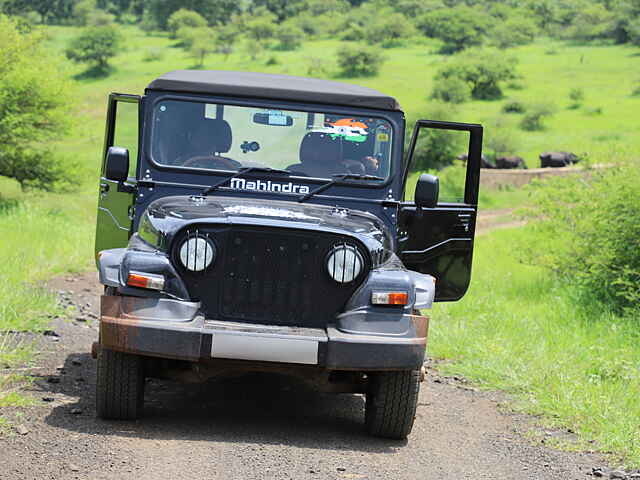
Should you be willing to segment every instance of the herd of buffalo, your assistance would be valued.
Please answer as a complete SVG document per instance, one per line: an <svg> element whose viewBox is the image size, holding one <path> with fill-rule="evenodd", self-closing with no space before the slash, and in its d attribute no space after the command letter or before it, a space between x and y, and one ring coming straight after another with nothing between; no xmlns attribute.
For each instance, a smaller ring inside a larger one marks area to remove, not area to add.
<svg viewBox="0 0 640 480"><path fill-rule="evenodd" d="M579 162L579 157L574 153L558 151L559 152L545 152L540 155L540 167L544 168L551 167L565 167ZM495 162L491 162L488 158L482 155L481 160L481 167L491 169L527 169L527 166L523 158L518 156L504 156L495 158ZM463 154L458 157L459 160L467 161L467 155Z"/></svg>

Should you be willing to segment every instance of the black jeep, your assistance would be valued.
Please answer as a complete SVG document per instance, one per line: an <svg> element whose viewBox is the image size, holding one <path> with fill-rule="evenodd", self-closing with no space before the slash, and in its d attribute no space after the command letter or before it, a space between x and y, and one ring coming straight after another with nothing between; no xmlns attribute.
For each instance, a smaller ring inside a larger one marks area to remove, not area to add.
<svg viewBox="0 0 640 480"><path fill-rule="evenodd" d="M195 381L253 371L286 373L325 391L366 394L365 423L369 434L393 438L405 438L413 426L427 340L428 318L420 314L435 301L459 300L465 293L470 277L481 156L482 126L419 120L404 160L405 117L396 100L372 89L330 81L280 75L216 71L173 71L150 82L143 96L111 94L109 99L96 235L96 258L105 293L101 300L100 335L93 352L98 357L97 414L104 419L136 419L142 412L145 376ZM456 130L468 135L467 171L460 198L445 202L439 195L438 177L420 174L412 201L403 201L411 160L421 129Z"/></svg>

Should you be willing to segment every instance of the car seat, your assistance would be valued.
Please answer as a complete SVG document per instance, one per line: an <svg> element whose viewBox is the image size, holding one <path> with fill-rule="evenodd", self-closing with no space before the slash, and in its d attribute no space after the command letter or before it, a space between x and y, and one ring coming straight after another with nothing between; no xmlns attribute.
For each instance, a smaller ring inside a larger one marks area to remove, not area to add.
<svg viewBox="0 0 640 480"><path fill-rule="evenodd" d="M342 164L342 151L340 139L332 138L329 134L322 132L309 132L302 139L299 152L300 163L292 165L286 168L291 172L308 176L324 178L328 178L337 173L344 173L346 168Z"/></svg>

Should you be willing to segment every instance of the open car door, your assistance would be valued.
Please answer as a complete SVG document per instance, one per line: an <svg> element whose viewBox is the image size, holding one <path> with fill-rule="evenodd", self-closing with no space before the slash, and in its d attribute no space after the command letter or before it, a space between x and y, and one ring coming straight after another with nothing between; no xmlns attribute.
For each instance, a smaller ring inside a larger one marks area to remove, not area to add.
<svg viewBox="0 0 640 480"><path fill-rule="evenodd" d="M135 190L139 131L139 117L140 97L136 95L128 95L111 93L108 100L107 117L100 181L95 244L95 251L96 257L100 251L112 248L125 247L128 242L132 227L134 194ZM108 149L113 146L123 147L128 150L130 159L128 178L125 182L107 179L106 171L106 161Z"/></svg>
<svg viewBox="0 0 640 480"><path fill-rule="evenodd" d="M437 166L438 158L429 154L429 150L421 152L420 165L415 165L417 146L422 138L429 139L429 135L448 135L452 134L468 136L468 150L464 178L460 175L446 175L458 181L458 185L444 185L440 181L440 193L437 205L432 208L421 208L413 202L403 202L400 211L399 255L408 269L432 275L436 278L436 301L454 301L463 297L470 282L473 247L477 210L483 132L482 125L422 120L417 122L413 133L405 169L405 192L420 171L433 171Z"/></svg>

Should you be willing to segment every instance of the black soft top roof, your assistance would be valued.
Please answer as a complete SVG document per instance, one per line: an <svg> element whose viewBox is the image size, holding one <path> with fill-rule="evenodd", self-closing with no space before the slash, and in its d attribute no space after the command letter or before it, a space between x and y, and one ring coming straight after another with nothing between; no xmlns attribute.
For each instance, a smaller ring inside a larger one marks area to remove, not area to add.
<svg viewBox="0 0 640 480"><path fill-rule="evenodd" d="M190 70L177 70L167 73L153 80L146 89L191 93L199 93L228 96L254 97L274 100L293 101L400 111L401 107L396 99L369 88L338 82L302 77L249 72Z"/></svg>

